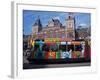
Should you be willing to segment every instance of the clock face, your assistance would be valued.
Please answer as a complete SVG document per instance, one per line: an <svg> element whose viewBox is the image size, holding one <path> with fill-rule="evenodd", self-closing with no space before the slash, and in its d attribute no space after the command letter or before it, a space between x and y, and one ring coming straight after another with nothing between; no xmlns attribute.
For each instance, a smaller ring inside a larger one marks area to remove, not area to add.
<svg viewBox="0 0 100 80"><path fill-rule="evenodd" d="M72 23L70 21L69 26L69 28L72 28Z"/></svg>
<svg viewBox="0 0 100 80"><path fill-rule="evenodd" d="M72 20L70 20L67 22L68 28L72 28L73 30L74 25L74 21Z"/></svg>

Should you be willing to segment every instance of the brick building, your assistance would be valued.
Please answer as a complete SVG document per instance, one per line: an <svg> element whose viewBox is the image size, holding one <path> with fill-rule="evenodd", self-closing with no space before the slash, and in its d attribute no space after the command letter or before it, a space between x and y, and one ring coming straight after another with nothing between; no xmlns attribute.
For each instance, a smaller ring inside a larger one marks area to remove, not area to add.
<svg viewBox="0 0 100 80"><path fill-rule="evenodd" d="M40 18L38 17L34 24L33 23L32 30L32 37L33 39L37 39L52 38L62 38L71 40L75 40L75 17L74 17L71 15L69 15L67 19L65 20L65 24L67 25L62 25L62 24L59 19L53 19L53 18L48 21L48 25L46 27L42 26L42 24Z"/></svg>

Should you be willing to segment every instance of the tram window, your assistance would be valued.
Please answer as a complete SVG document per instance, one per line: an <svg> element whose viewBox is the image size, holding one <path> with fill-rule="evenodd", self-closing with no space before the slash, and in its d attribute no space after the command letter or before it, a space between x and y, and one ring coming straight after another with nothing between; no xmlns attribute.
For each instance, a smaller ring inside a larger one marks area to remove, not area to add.
<svg viewBox="0 0 100 80"><path fill-rule="evenodd" d="M39 47L38 43L37 45L36 43L34 46L34 49L38 49Z"/></svg>
<svg viewBox="0 0 100 80"><path fill-rule="evenodd" d="M72 51L74 51L74 45L68 45L67 48L69 52L71 48Z"/></svg>
<svg viewBox="0 0 100 80"><path fill-rule="evenodd" d="M54 51L58 51L58 46L56 44L52 44L51 46L50 44L50 50Z"/></svg>
<svg viewBox="0 0 100 80"><path fill-rule="evenodd" d="M59 45L59 50L66 51L66 45Z"/></svg>
<svg viewBox="0 0 100 80"><path fill-rule="evenodd" d="M50 48L49 45L44 44L42 47L42 50L45 51L49 51Z"/></svg>
<svg viewBox="0 0 100 80"><path fill-rule="evenodd" d="M35 51L39 49L39 45L37 44L35 44L34 47L34 51Z"/></svg>
<svg viewBox="0 0 100 80"><path fill-rule="evenodd" d="M81 51L82 50L82 46L80 45L75 45L75 51Z"/></svg>

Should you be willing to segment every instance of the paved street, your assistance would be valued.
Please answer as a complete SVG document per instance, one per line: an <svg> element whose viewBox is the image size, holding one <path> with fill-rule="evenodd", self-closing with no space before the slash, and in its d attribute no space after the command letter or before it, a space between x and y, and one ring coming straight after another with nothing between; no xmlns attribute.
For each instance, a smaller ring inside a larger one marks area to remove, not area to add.
<svg viewBox="0 0 100 80"><path fill-rule="evenodd" d="M40 65L34 64L26 64L22 65L24 66L24 69L32 69L45 68L51 68L64 67L71 67L84 66L90 66L91 65L90 62L86 62L88 63L78 63L66 64L43 64L45 65L39 64Z"/></svg>

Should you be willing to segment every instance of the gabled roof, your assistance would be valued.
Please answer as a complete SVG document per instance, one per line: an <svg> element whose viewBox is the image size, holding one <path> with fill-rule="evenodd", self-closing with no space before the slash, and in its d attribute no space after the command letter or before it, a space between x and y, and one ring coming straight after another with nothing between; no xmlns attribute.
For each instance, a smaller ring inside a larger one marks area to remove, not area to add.
<svg viewBox="0 0 100 80"><path fill-rule="evenodd" d="M42 24L39 17L38 17L34 24L33 25L33 26L37 26L42 27Z"/></svg>

